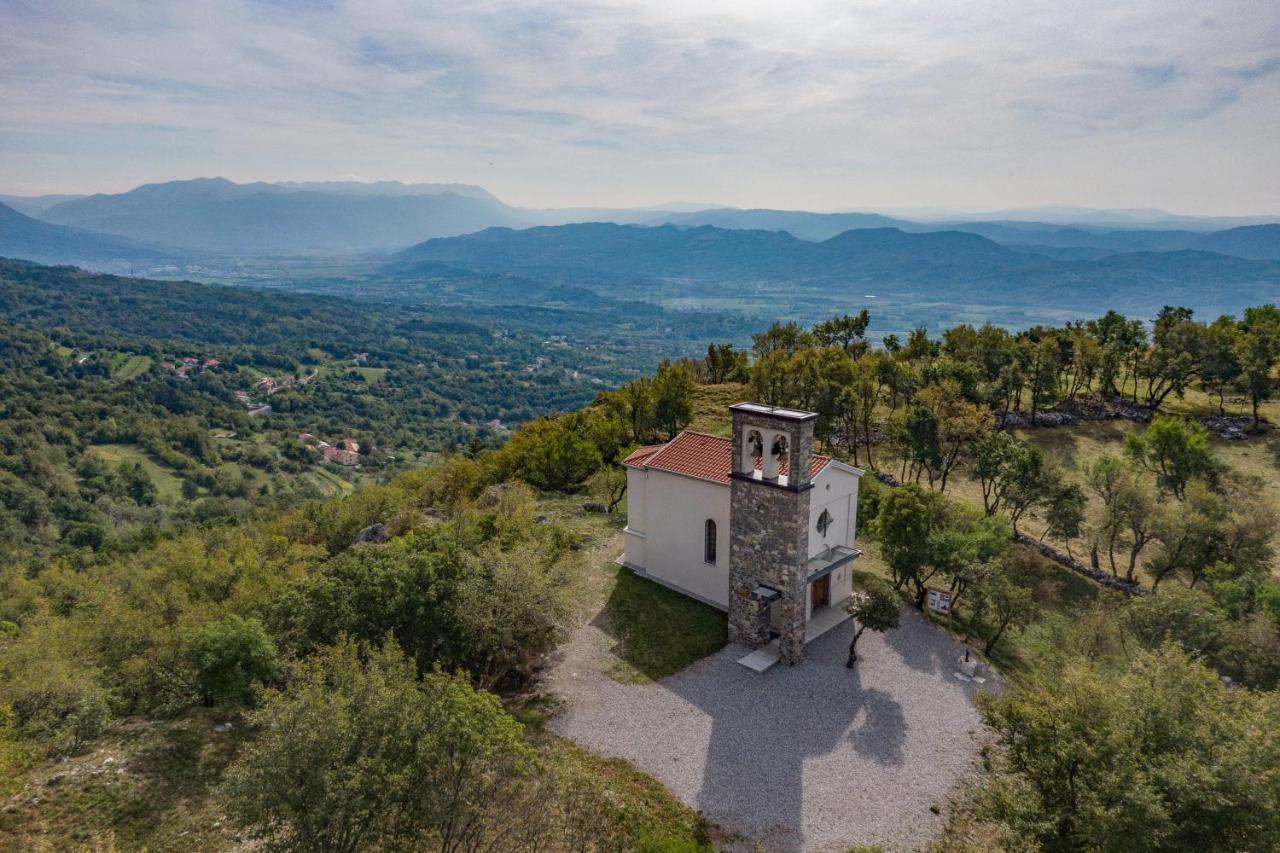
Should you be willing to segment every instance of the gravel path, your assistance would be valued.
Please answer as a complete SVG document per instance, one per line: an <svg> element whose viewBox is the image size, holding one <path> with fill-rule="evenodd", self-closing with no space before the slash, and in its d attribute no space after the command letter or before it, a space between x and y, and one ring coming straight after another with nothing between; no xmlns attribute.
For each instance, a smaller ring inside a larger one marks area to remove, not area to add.
<svg viewBox="0 0 1280 853"><path fill-rule="evenodd" d="M974 689L953 676L962 647L943 631L924 622L914 611L903 609L901 628L886 635L864 633L856 670L843 667L852 627L848 622L808 646L804 663L793 667L780 664L760 675L735 663L748 649L734 644L657 684L623 686L602 674L597 666L610 641L594 624L585 625L562 650L564 657L550 674L550 686L567 704L550 728L599 754L628 758L709 819L745 837L745 850L755 843L767 850L846 850L851 844L879 844L894 850L920 848L939 833L946 819L929 811L932 805L944 806L954 786L973 771L981 724L970 695Z"/></svg>

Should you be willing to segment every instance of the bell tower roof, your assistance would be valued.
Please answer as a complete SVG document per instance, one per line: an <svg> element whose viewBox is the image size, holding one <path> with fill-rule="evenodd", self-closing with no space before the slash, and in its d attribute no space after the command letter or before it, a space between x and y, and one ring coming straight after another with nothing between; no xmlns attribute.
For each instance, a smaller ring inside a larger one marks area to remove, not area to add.
<svg viewBox="0 0 1280 853"><path fill-rule="evenodd" d="M738 412L798 422L805 422L818 418L818 413L748 402L740 402L729 407L732 412Z"/></svg>

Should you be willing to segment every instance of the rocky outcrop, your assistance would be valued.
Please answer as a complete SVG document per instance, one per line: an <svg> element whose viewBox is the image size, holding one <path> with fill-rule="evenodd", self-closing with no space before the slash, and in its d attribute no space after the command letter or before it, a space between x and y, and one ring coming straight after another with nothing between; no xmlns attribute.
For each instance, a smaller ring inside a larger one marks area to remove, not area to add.
<svg viewBox="0 0 1280 853"><path fill-rule="evenodd" d="M390 538L389 530L386 524L382 523L375 523L364 528L356 535L355 542L358 544L380 544L388 542Z"/></svg>

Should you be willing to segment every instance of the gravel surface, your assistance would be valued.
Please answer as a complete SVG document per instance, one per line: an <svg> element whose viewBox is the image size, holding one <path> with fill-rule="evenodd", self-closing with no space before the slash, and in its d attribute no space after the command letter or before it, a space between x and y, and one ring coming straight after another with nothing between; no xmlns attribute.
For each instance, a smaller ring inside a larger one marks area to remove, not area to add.
<svg viewBox="0 0 1280 853"><path fill-rule="evenodd" d="M791 850L846 850L851 844L880 844L891 850L920 849L940 832L946 819L929 811L933 804L944 808L953 787L973 773L982 727L970 694L977 688L953 676L963 648L948 635L904 607L901 628L884 636L867 631L859 642L859 662L852 672L843 666L852 627L848 622L807 646L805 661L793 668L780 663L764 674L753 673L735 661L750 650L733 644L658 684L620 685L600 672L598 664L610 641L595 624L585 625L563 649L564 657L550 674L550 688L565 700L565 710L550 723L554 731L601 755L626 757L712 821L744 836L742 849Z"/></svg>

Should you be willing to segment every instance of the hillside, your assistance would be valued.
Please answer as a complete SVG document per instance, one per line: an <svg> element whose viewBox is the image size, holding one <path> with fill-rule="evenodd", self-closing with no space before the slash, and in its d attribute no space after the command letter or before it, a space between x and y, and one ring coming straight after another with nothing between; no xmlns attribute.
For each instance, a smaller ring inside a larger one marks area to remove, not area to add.
<svg viewBox="0 0 1280 853"><path fill-rule="evenodd" d="M1239 227L1204 235L1196 241L1195 248L1247 258L1280 260L1280 224L1264 224Z"/></svg>
<svg viewBox="0 0 1280 853"><path fill-rule="evenodd" d="M44 263L80 263L94 265L111 265L133 261L151 262L164 258L164 253L128 239L79 228L50 224L23 214L4 204L0 204L0 257L22 259Z"/></svg>

